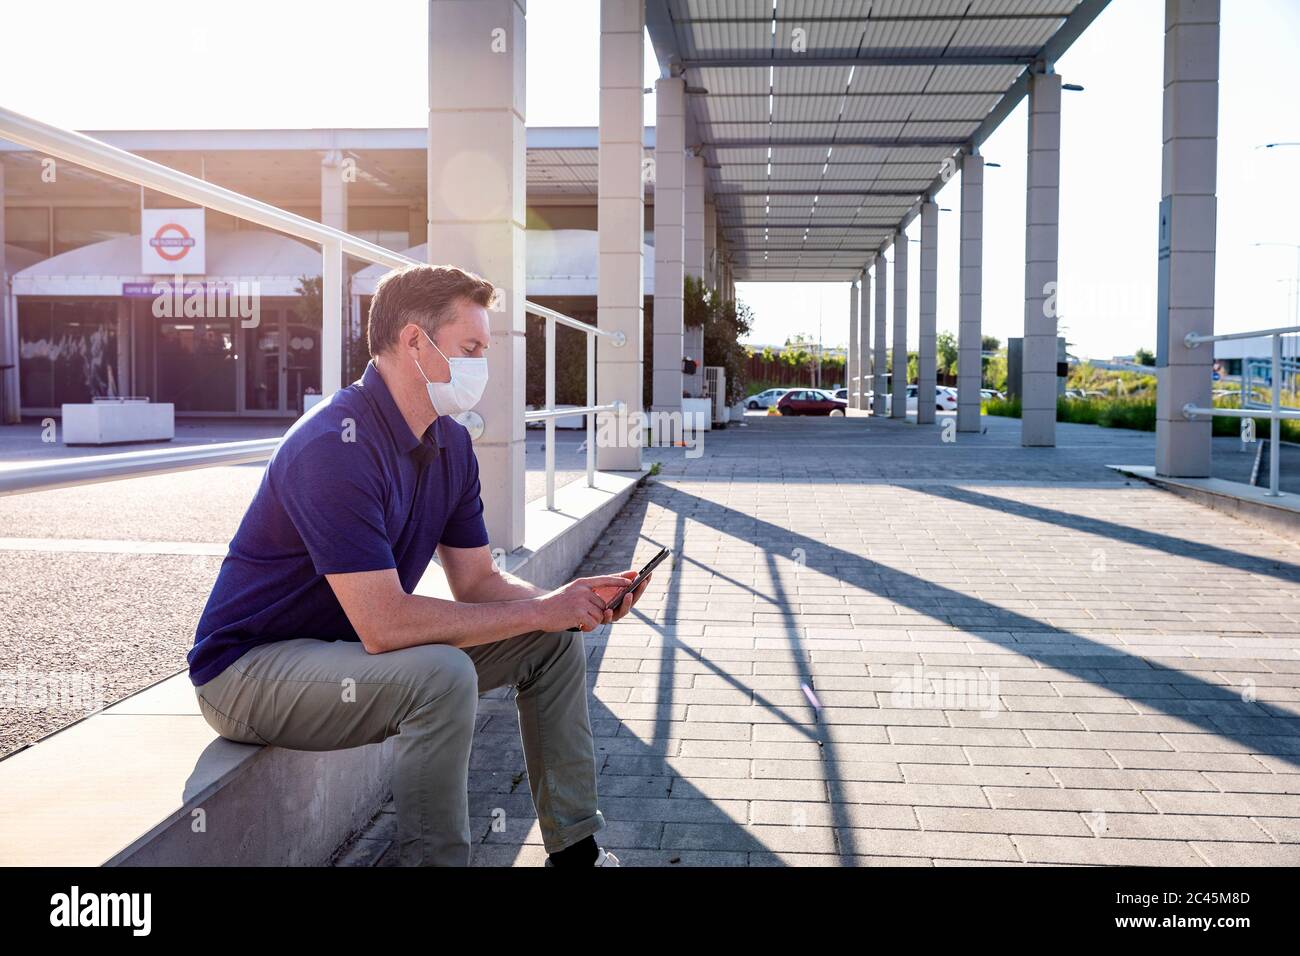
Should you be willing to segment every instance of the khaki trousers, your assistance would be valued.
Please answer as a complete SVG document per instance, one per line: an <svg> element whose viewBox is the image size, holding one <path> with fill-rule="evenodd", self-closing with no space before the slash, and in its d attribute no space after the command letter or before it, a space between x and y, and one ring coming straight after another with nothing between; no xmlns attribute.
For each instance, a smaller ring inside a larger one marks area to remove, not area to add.
<svg viewBox="0 0 1300 956"><path fill-rule="evenodd" d="M479 694L505 685L516 687L520 731L531 792L546 850L552 854L593 834L606 824L597 806L595 755L587 703L585 649L581 633L535 631L498 642L462 649L443 644L427 644L371 655L358 642L294 639L259 645L195 691L202 714L217 733L234 741L313 751L346 749L397 737L392 786L396 808L400 865L464 866L469 864L471 839L468 810L468 771Z"/></svg>

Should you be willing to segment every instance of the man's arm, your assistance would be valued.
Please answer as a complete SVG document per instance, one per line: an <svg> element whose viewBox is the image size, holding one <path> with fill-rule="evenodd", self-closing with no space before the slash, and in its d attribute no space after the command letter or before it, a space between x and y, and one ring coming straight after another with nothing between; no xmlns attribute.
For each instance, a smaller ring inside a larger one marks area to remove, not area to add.
<svg viewBox="0 0 1300 956"><path fill-rule="evenodd" d="M597 588L617 587L623 578L616 576L597 576L578 579L555 591L520 599L474 603L444 600L405 593L395 569L325 575L364 647L370 653L381 653L421 644L444 643L461 648L494 642L534 630L558 631L579 625L585 632L614 619L614 612L606 610Z"/></svg>
<svg viewBox="0 0 1300 956"><path fill-rule="evenodd" d="M438 557L453 595L460 602L481 603L516 600L539 597L545 594L545 590L518 578L501 569L493 559L489 546L462 548L440 544L437 549Z"/></svg>
<svg viewBox="0 0 1300 956"><path fill-rule="evenodd" d="M457 601L476 603L515 600L545 595L543 590L504 571L494 562L489 547L461 548L438 545L438 556L452 592ZM634 591L626 595L605 621L618 621L630 611L645 589L653 575L649 575ZM606 602L614 599L624 586L597 585L595 589L598 596ZM628 570L618 573L614 576L626 580L635 580L637 571Z"/></svg>

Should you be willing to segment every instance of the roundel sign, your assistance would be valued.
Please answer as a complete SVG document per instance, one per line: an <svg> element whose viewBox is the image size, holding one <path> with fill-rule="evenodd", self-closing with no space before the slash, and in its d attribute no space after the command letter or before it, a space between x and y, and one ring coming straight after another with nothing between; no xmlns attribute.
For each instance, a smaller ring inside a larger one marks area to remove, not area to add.
<svg viewBox="0 0 1300 956"><path fill-rule="evenodd" d="M142 232L141 237L142 274L205 274L205 245L204 208L185 208L181 209L144 209L141 213Z"/></svg>

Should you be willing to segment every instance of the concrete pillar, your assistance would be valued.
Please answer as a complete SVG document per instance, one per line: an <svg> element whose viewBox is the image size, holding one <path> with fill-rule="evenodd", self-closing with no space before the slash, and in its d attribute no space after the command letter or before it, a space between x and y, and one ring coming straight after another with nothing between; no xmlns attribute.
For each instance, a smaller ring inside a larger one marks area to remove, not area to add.
<svg viewBox="0 0 1300 956"><path fill-rule="evenodd" d="M1056 371L1059 175L1061 78L1055 73L1034 72L1029 79L1029 98L1025 268L1024 364L1022 375L1022 446L1055 446L1057 383Z"/></svg>
<svg viewBox="0 0 1300 956"><path fill-rule="evenodd" d="M886 260L884 255L881 251L875 258L875 291L874 344L873 401L872 414L879 417L886 416L887 361L886 352L886 329L887 295Z"/></svg>
<svg viewBox="0 0 1300 956"><path fill-rule="evenodd" d="M908 364L907 349L907 279L909 238L901 229L896 235L894 244L893 277L893 337L891 349L892 366L891 393L891 418L904 420L906 416L906 393Z"/></svg>
<svg viewBox="0 0 1300 956"><path fill-rule="evenodd" d="M936 357L937 263L938 225L938 205L931 200L922 204L920 210L919 328L918 353L917 424L933 423L935 419Z"/></svg>
<svg viewBox="0 0 1300 956"><path fill-rule="evenodd" d="M858 408L856 395L859 388L858 378L859 374L858 356L859 352L859 283L856 278L850 283L849 334L849 341L846 364L846 387L848 391L848 408Z"/></svg>
<svg viewBox="0 0 1300 956"><path fill-rule="evenodd" d="M704 250L704 273L706 285L710 290L719 291L718 273L717 224L716 207L712 198L706 197L704 204L704 220L703 224Z"/></svg>
<svg viewBox="0 0 1300 956"><path fill-rule="evenodd" d="M602 470L639 470L641 466L641 413L643 409L643 238L644 229L642 40L645 27L645 0L601 0L598 202L599 246L597 310L600 329L623 333L626 343L620 347L606 335L598 340L597 404L623 403L626 412L597 431L613 437L598 443L597 467Z"/></svg>
<svg viewBox="0 0 1300 956"><path fill-rule="evenodd" d="M337 150L328 150L322 155L320 187L321 223L343 231L348 231L348 194L346 174L342 153ZM339 322L342 326L340 330L341 344L339 352L341 363L339 383L346 384L350 382L349 370L353 364L353 348L366 349L363 340L355 335L354 318L347 306L350 302L350 297L347 293L347 271L345 267L338 292L343 314L338 318L322 315L322 321ZM328 370L324 370L322 381L329 380ZM322 342L327 339L323 327ZM322 348L322 361L326 354Z"/></svg>
<svg viewBox="0 0 1300 956"><path fill-rule="evenodd" d="M10 294L9 269L5 255L6 232L3 199L5 188L5 164L0 161L0 365L10 365L15 366L0 374L3 379L3 393L4 419L0 424L17 424L19 420L19 393L18 384L19 368L17 319L15 301Z"/></svg>
<svg viewBox="0 0 1300 956"><path fill-rule="evenodd" d="M858 365L860 378L858 384L858 404L854 406L862 410L870 410L870 404L865 394L872 389L871 325L872 305L870 272L865 266L860 275L861 281L858 350Z"/></svg>
<svg viewBox="0 0 1300 956"><path fill-rule="evenodd" d="M705 192L704 160L701 156L688 154L685 160L686 177L685 208L685 271L687 275L702 279L705 275Z"/></svg>
<svg viewBox="0 0 1300 956"><path fill-rule="evenodd" d="M657 411L680 412L683 389L683 318L685 154L685 81L679 77L656 81L655 210L655 274L652 357L652 408Z"/></svg>
<svg viewBox="0 0 1300 956"><path fill-rule="evenodd" d="M980 154L965 154L961 161L961 176L959 261L958 390L957 428L959 432L979 432L981 428L982 344L982 243L984 160Z"/></svg>
<svg viewBox="0 0 1300 956"><path fill-rule="evenodd" d="M428 262L451 263L484 276L502 291L490 313L491 345L487 352L491 385L487 398L474 410L483 418L484 430L475 445L491 546L513 551L522 545L524 530L525 278L525 10L522 0L430 0L428 7L429 79L428 186Z"/></svg>
<svg viewBox="0 0 1300 956"><path fill-rule="evenodd" d="M1186 403L1204 407L1211 404L1212 343L1188 349L1183 341L1187 333L1214 334L1215 256L1220 2L1216 0L1166 0L1165 35L1160 275L1157 326L1157 426L1155 467L1158 474L1179 477L1209 477L1212 435L1210 419L1187 420L1181 410Z"/></svg>

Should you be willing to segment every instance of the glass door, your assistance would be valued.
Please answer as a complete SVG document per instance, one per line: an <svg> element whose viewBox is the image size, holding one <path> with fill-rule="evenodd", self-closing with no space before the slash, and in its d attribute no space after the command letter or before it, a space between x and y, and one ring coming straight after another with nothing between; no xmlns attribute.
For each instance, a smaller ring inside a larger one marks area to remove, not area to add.
<svg viewBox="0 0 1300 956"><path fill-rule="evenodd" d="M295 311L285 310L285 364L287 413L295 416L303 413L305 396L319 395L321 390L320 323L304 322Z"/></svg>
<svg viewBox="0 0 1300 956"><path fill-rule="evenodd" d="M283 311L262 305L259 325L244 330L244 369L243 412L248 414L283 415L285 402L284 369L285 365Z"/></svg>

